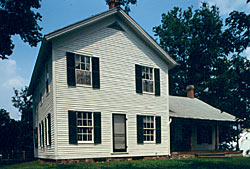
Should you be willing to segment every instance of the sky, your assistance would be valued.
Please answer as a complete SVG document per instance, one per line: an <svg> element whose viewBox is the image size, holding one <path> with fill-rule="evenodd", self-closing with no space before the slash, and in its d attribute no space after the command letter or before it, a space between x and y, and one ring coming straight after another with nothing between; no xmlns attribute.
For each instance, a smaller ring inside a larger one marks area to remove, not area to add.
<svg viewBox="0 0 250 169"><path fill-rule="evenodd" d="M14 94L13 88L21 89L23 87L29 85L36 59L40 48L40 44L36 47L32 47L20 40L19 36L14 36L12 39L15 45L14 51L8 60L0 60L0 70L1 74L0 79L0 107L10 112L11 118L20 119L21 116L17 109L12 106L11 99ZM199 8L201 2L207 2L211 5L216 4L220 9L220 13L223 18L227 17L230 12L234 10L243 11L249 14L250 10L250 4L246 4L246 0L174 0L139 0L136 5L131 6L130 16L137 21L138 24L143 28L153 37L152 27L160 25L161 21L161 15L168 12L175 7L179 7L185 9L192 5L195 9ZM109 10L104 0L42 0L41 7L37 11L43 16L42 21L38 23L43 28L42 33L46 34L53 31L68 25L82 20L93 15ZM250 47L245 52L246 56L250 59Z"/></svg>

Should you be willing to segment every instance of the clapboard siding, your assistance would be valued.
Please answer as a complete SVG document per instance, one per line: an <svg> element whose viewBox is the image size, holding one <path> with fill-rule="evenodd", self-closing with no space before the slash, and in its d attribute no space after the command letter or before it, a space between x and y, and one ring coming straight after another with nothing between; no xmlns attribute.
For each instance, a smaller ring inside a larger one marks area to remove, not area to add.
<svg viewBox="0 0 250 169"><path fill-rule="evenodd" d="M124 24L120 23L126 32L120 31L105 27L114 22L114 18L109 18L96 26L76 32L53 41L53 50L55 81L56 96L54 101L56 114L56 118L57 154L56 159L71 159L84 158L107 157L115 157L169 155L169 127L167 122L169 118L168 107L168 66L150 49ZM82 111L101 112L102 144L87 144L69 145L68 134L68 110ZM97 57L100 59L100 89L93 89L92 87L84 86L68 87L67 82L66 57L66 52L70 52ZM136 114L161 116L162 144L147 144L137 145L136 122ZM158 97L153 94L145 94L141 95L136 93L135 86L135 64L152 67L160 69L161 91L161 96ZM128 154L113 155L112 134L112 113L117 113L126 114L127 118L127 136Z"/></svg>
<svg viewBox="0 0 250 169"><path fill-rule="evenodd" d="M40 140L38 140L38 149L35 149L35 157L40 158L54 158L55 154L55 137L54 139L55 132L54 128L55 122L53 114L54 114L53 103L54 103L53 96L53 86L52 75L53 77L52 68L52 57L50 56L49 55L47 63L44 63L45 66L48 63L49 77L50 75L49 84L50 91L47 95L45 91L46 90L45 79L46 75L45 74L45 67L44 68L40 73L40 78L37 84L37 86L33 95L33 102L34 108L37 107L37 114L35 109L32 111L35 113L34 120L34 128L39 126L39 122L40 124L42 120L43 122L50 112L51 116L51 146L42 148L40 146ZM40 104L40 95L41 91L44 97L44 102L41 106ZM38 132L38 139L40 138L39 135L39 129Z"/></svg>

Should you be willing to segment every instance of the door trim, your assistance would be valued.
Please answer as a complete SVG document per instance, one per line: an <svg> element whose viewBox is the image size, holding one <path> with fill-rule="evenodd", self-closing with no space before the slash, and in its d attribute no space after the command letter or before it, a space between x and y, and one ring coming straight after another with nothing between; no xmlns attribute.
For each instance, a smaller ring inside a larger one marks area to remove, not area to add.
<svg viewBox="0 0 250 169"><path fill-rule="evenodd" d="M127 124L126 120L127 122L126 114L112 113L112 132L113 146L113 152L127 152L127 126L126 122ZM116 150L115 147L114 132L114 115L119 115L124 116L124 120L125 130L125 149L120 150Z"/></svg>

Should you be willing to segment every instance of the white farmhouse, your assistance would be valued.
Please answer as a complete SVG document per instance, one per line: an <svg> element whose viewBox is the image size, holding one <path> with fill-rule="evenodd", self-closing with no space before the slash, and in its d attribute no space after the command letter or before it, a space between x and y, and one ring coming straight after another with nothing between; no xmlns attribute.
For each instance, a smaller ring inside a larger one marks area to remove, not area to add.
<svg viewBox="0 0 250 169"><path fill-rule="evenodd" d="M139 157L170 156L170 141L172 151L181 151L218 150L219 140L219 125L223 122L233 122L235 117L226 113L222 113L217 109L193 97L184 97L169 96L169 85L168 71L177 64L141 27L118 6L107 11L50 33L44 37L34 69L28 91L33 97L34 136L35 157L41 159L57 160L72 159L89 159L126 157L135 158Z"/></svg>
<svg viewBox="0 0 250 169"><path fill-rule="evenodd" d="M46 35L42 43L29 87L29 93L34 99L33 107L35 142L35 158L55 160L118 157L159 156L170 156L169 100L168 77L168 71L176 65L175 61L128 15L122 9L117 7L87 19L55 31Z"/></svg>

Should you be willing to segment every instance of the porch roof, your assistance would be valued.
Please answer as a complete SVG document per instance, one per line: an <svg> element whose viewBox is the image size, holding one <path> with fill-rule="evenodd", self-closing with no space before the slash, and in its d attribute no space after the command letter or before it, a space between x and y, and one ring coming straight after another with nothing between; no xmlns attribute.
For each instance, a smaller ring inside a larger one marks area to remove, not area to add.
<svg viewBox="0 0 250 169"><path fill-rule="evenodd" d="M174 96L169 96L170 116L171 117L187 118L192 119L212 120L219 121L230 121L232 122L236 120L235 116L232 115L228 113L224 112L196 98L192 99L193 98Z"/></svg>

